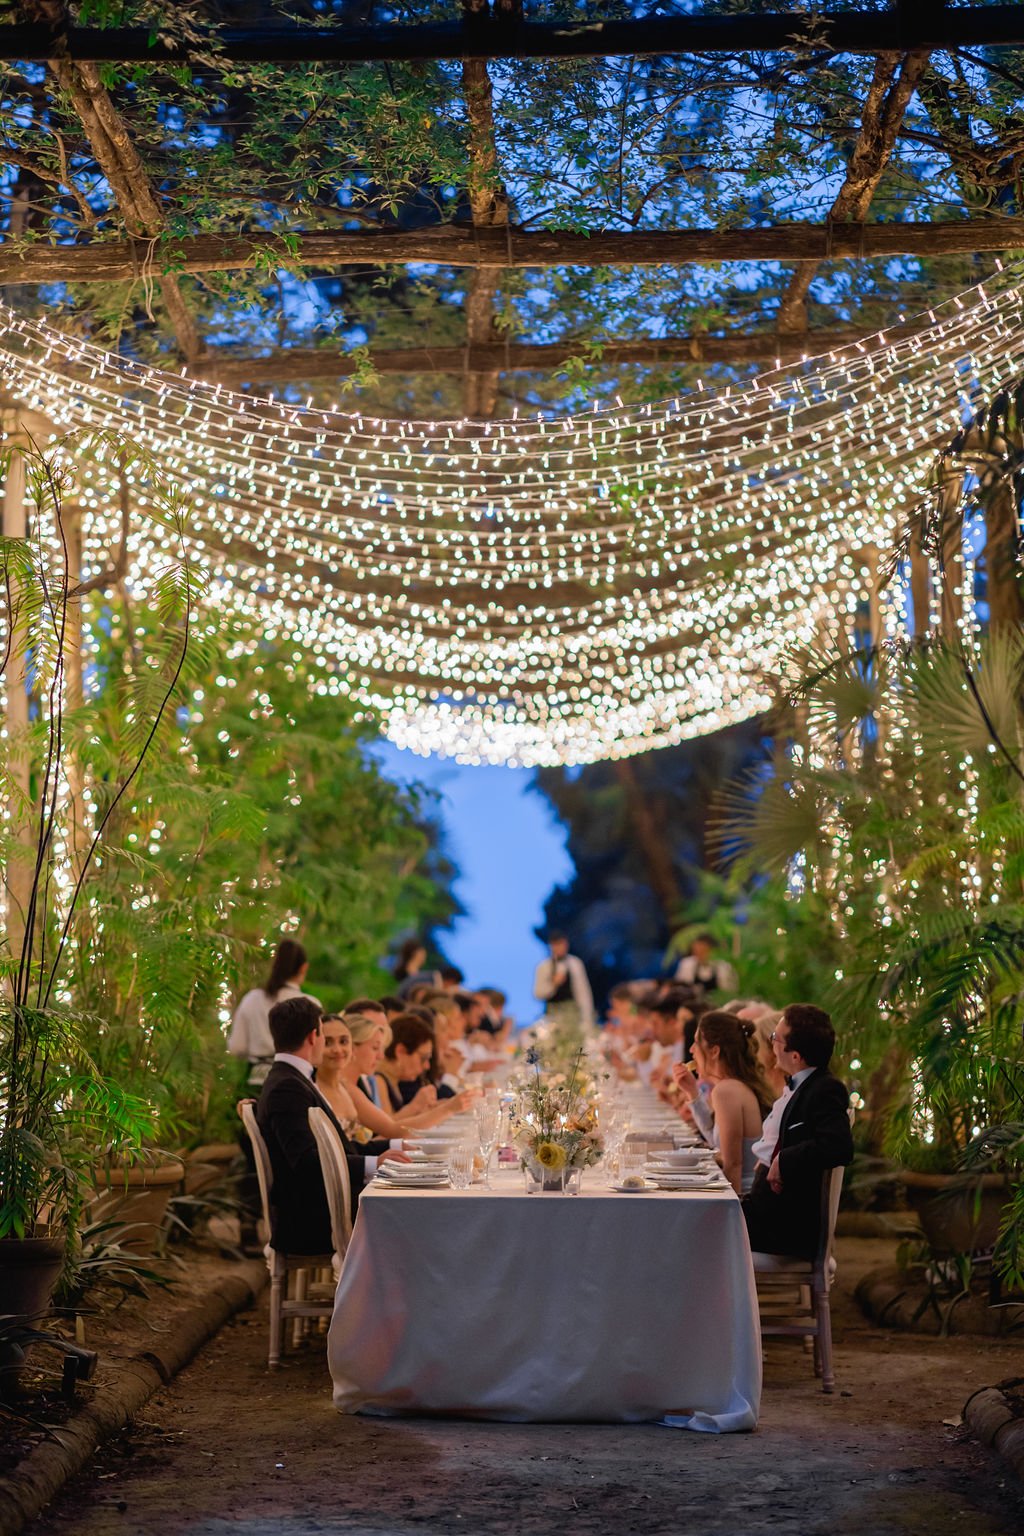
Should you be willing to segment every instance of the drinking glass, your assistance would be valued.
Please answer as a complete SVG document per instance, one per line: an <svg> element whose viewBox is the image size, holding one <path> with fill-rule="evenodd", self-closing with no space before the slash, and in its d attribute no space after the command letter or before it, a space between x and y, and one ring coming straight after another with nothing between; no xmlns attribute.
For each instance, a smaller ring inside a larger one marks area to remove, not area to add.
<svg viewBox="0 0 1024 1536"><path fill-rule="evenodd" d="M449 1164L449 1176L453 1188L461 1190L469 1188L473 1179L473 1148L467 1144L460 1144L452 1149Z"/></svg>
<svg viewBox="0 0 1024 1536"><path fill-rule="evenodd" d="M479 1150L484 1163L482 1184L490 1189L489 1178L490 1161L497 1140L501 1118L500 1103L485 1101L477 1106L475 1113Z"/></svg>

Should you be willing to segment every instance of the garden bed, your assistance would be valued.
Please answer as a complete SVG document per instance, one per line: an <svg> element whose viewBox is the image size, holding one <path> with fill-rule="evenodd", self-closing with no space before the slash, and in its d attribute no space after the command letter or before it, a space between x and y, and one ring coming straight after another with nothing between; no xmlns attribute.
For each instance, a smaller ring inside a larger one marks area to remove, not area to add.
<svg viewBox="0 0 1024 1536"><path fill-rule="evenodd" d="M176 1249L171 1256L149 1261L167 1282L165 1286L149 1282L146 1295L121 1295L101 1286L91 1291L78 1309L52 1315L39 1326L46 1331L96 1351L99 1357L93 1380L77 1384L74 1402L66 1401L61 1392L61 1357L52 1347L34 1346L16 1384L0 1407L0 1486L23 1459L64 1425L98 1393L113 1387L128 1361L150 1355L196 1305L196 1301L226 1279L243 1271L240 1261L191 1248Z"/></svg>

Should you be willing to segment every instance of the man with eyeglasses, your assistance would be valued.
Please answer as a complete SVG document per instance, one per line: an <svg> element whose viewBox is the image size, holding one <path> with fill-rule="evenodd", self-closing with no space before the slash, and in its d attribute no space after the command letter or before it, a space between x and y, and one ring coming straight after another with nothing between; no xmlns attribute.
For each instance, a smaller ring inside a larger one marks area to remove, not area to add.
<svg viewBox="0 0 1024 1536"><path fill-rule="evenodd" d="M813 1005L795 1004L787 1008L771 1038L778 1065L789 1080L791 1092L782 1107L768 1165L759 1164L752 1188L742 1201L752 1250L809 1259L816 1254L820 1232L822 1178L826 1171L849 1164L854 1156L846 1086L828 1070L835 1044L835 1032L828 1014ZM765 1129L770 1137L770 1116Z"/></svg>

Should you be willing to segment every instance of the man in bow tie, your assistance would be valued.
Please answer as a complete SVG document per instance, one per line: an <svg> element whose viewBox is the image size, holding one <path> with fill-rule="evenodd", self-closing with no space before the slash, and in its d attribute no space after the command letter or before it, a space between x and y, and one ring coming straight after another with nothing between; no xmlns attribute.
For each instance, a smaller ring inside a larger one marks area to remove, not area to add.
<svg viewBox="0 0 1024 1536"><path fill-rule="evenodd" d="M785 1009L771 1040L778 1065L790 1081L791 1092L783 1112L769 1166L758 1168L752 1188L742 1201L751 1247L755 1251L813 1258L817 1250L820 1232L822 1181L824 1172L851 1163L853 1152L847 1089L828 1069L835 1046L835 1032L828 1014L813 1005L795 1004Z"/></svg>
<svg viewBox="0 0 1024 1536"><path fill-rule="evenodd" d="M269 1025L275 1048L274 1062L264 1083L255 1113L272 1164L271 1214L273 1247L289 1254L326 1254L332 1250L331 1224L317 1146L308 1119L309 1107L323 1108L340 1139L348 1164L354 1220L359 1191L375 1174L378 1161L387 1158L408 1162L400 1143L372 1142L357 1150L345 1134L330 1105L314 1085L315 1070L324 1055L320 1005L308 996L293 996L274 1005L269 1012Z"/></svg>

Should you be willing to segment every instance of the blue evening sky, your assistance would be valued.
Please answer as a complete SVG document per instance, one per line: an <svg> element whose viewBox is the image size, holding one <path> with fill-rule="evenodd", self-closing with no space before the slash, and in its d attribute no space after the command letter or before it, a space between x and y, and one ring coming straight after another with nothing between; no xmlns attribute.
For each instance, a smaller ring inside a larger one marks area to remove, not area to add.
<svg viewBox="0 0 1024 1536"><path fill-rule="evenodd" d="M537 1015L532 995L533 971L546 950L532 932L543 920L543 903L554 886L568 879L573 867L565 848L565 832L539 793L531 792L532 770L499 766L465 766L434 756L422 757L384 741L374 751L385 773L398 782L418 781L442 795L438 810L444 833L444 848L461 872L455 890L467 913L443 939L445 950L466 975L469 985L496 985L509 994L509 1010L520 1024L527 1024Z"/></svg>

